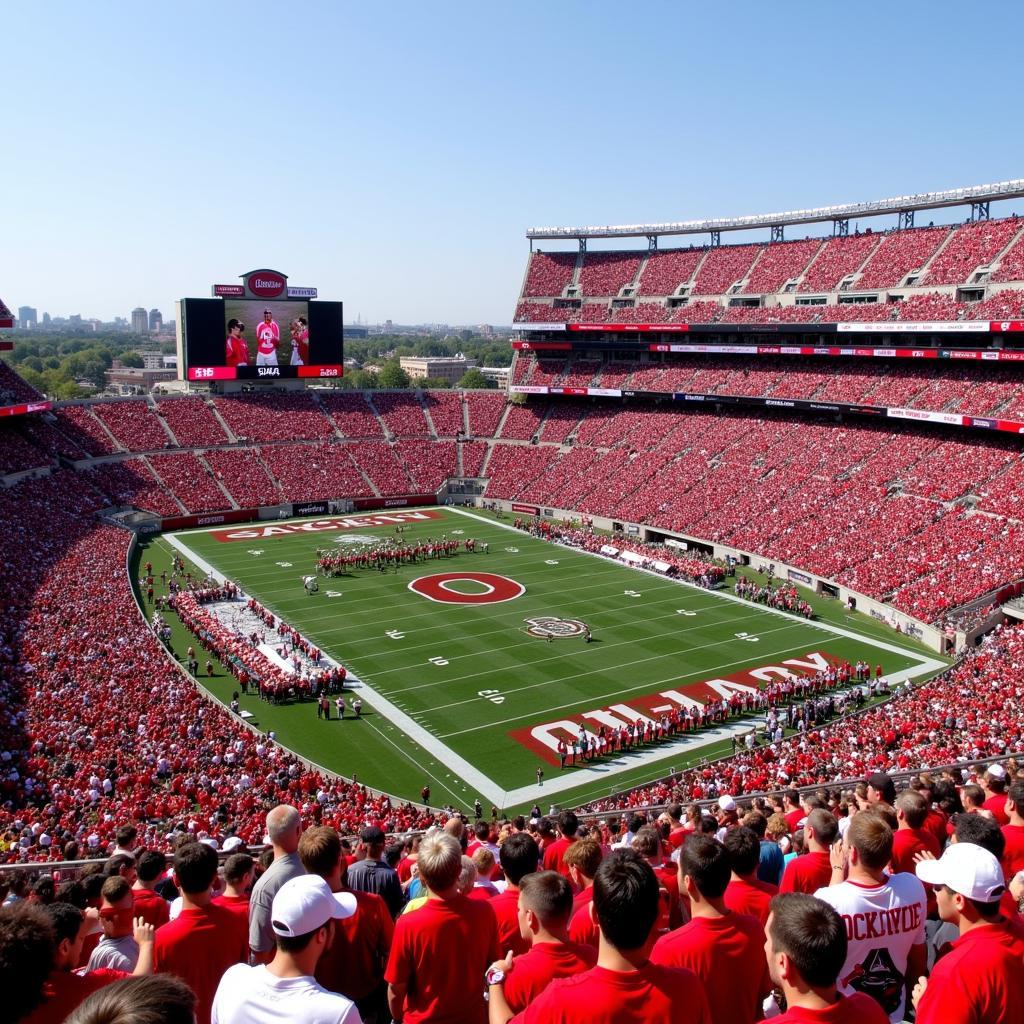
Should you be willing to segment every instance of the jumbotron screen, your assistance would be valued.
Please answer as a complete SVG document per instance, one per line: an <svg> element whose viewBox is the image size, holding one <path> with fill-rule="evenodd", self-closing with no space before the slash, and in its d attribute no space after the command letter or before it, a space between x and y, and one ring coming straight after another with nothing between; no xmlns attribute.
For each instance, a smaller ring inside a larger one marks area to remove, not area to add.
<svg viewBox="0 0 1024 1024"><path fill-rule="evenodd" d="M342 376L343 352L343 303L289 298L275 299L227 298L198 299L188 298L180 302L181 358L182 378L192 381L245 379L332 378Z"/></svg>

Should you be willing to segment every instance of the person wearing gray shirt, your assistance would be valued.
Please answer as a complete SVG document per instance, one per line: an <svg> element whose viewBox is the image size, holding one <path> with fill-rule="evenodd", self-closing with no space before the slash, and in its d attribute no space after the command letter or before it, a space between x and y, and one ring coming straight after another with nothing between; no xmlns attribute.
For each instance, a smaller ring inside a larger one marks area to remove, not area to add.
<svg viewBox="0 0 1024 1024"><path fill-rule="evenodd" d="M267 833L274 851L274 861L256 883L251 893L249 911L249 943L254 964L268 963L273 957L276 949L275 936L271 924L271 909L274 897L287 880L306 874L297 852L298 844L302 829L299 811L288 805L278 805L267 814L266 821Z"/></svg>
<svg viewBox="0 0 1024 1024"><path fill-rule="evenodd" d="M351 865L347 870L346 883L353 890L373 893L382 897L387 905L392 918L397 918L405 903L405 896L396 871L382 860L385 842L385 833L377 826L368 826L361 831L360 838L364 857Z"/></svg>

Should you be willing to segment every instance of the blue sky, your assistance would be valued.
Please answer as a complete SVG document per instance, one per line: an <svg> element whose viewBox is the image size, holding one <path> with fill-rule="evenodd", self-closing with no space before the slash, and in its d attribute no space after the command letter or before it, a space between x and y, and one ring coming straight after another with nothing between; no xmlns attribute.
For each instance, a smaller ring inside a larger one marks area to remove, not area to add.
<svg viewBox="0 0 1024 1024"><path fill-rule="evenodd" d="M118 4L9 5L4 13L0 120L7 151L0 163L0 297L59 315L127 316L137 304L173 315L173 301L262 265L346 302L346 319L508 323L529 251L523 232L532 225L630 223L745 214L890 196L1024 176L1019 83L1010 49L1024 27L1021 4L991 4L978 26L961 3L542 3L220 3Z"/></svg>

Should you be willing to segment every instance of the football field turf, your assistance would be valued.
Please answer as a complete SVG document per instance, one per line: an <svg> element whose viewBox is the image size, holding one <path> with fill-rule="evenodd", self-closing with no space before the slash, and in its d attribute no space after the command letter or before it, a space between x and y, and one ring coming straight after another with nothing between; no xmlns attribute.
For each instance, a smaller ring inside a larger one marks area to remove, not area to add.
<svg viewBox="0 0 1024 1024"><path fill-rule="evenodd" d="M836 602L815 601L828 615L813 622L737 599L728 587L715 593L532 537L487 514L445 508L254 524L191 531L150 541L144 550L158 574L175 549L197 568L228 577L349 670L365 706L362 721L321 721L312 702L271 706L252 696L241 698L261 729L274 729L280 742L326 768L405 798L418 799L422 785L430 785L432 803L470 807L475 798L504 810L594 799L730 750L730 735L751 729L750 717L561 771L553 748L559 734L574 735L582 721L590 731L643 714L654 717L679 704L731 696L737 686L761 686L787 672L808 675L831 660L863 658L895 680L927 677L946 665L919 645L861 616L847 616ZM409 545L431 538L476 539L477 552L401 565L384 573L369 568L320 581L318 593L306 594L300 578L315 570L317 548L351 552L394 535L400 521ZM220 669L204 686L226 703L237 686ZM578 635L546 639L544 628L574 633L573 620L590 626L593 643ZM183 631L173 640L179 655L185 644Z"/></svg>

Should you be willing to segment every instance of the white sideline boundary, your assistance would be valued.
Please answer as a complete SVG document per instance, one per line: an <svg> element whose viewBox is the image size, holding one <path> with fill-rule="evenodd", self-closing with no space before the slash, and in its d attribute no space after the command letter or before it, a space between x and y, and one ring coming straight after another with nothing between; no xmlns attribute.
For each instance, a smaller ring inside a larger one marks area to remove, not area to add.
<svg viewBox="0 0 1024 1024"><path fill-rule="evenodd" d="M594 783L611 785L617 775L647 765L668 760L677 753L681 760L689 748L701 746L750 731L752 724L748 719L725 724L676 741L671 750L654 748L603 761L597 766L574 770L567 775L560 773L543 783L505 790L358 676L350 671L348 680L357 684L366 703L387 718L426 751L476 789L480 796L501 808L538 800ZM914 660L917 665L886 676L893 685L936 672L946 667L947 662L829 623L814 621L807 624L823 631ZM788 622L796 621L794 615L766 606L758 605L732 594L709 590L683 580L673 580L661 574L635 566L611 561L604 556L565 545L555 546L616 565L711 596L776 616ZM164 534L163 538L208 575L221 582L226 578L211 565L192 551L178 534ZM521 531L511 525L481 516L458 506L437 506L441 509L521 536ZM491 728L509 723L500 720L467 731ZM214 528L194 532L208 533L225 527L221 524ZM544 762L545 774L552 767Z"/></svg>

